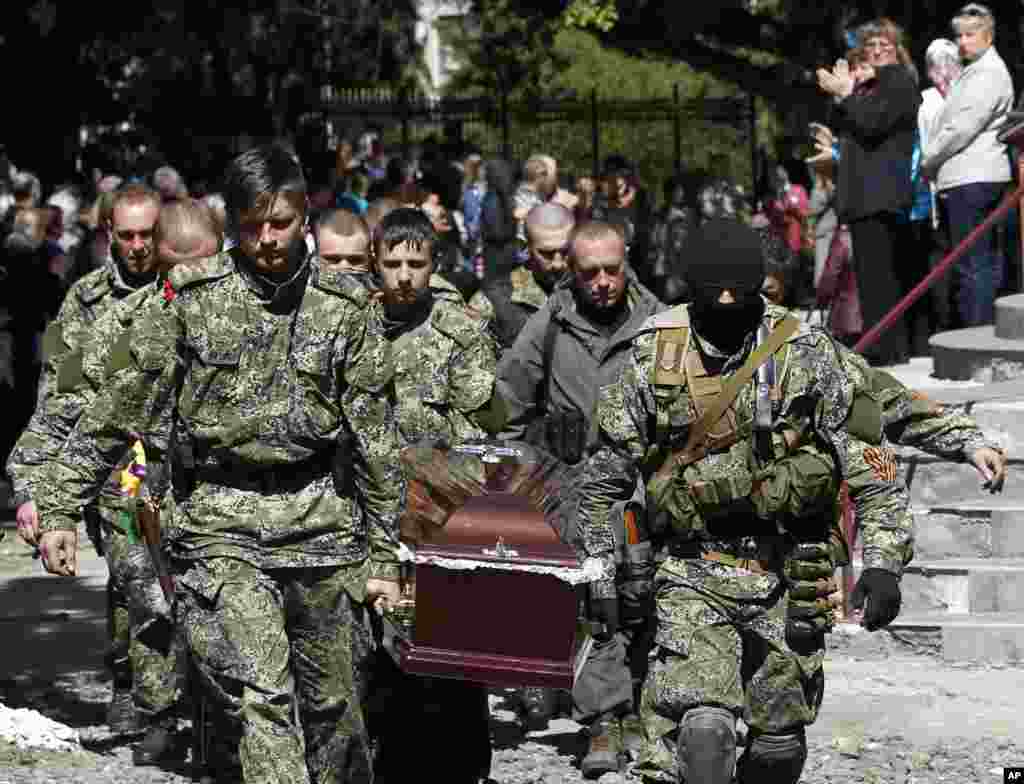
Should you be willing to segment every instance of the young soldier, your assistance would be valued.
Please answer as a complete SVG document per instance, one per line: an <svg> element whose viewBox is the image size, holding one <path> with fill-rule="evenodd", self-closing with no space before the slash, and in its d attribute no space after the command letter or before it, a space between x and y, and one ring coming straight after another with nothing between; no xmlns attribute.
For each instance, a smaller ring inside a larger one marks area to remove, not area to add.
<svg viewBox="0 0 1024 784"><path fill-rule="evenodd" d="M173 629L169 608L158 581L158 567L140 536L134 497L124 498L120 472L115 473L102 492L101 508L106 511L99 532L115 592L126 597L129 640L127 653L132 677L132 695L136 713L145 719L147 734L132 752L135 765L152 765L182 758L183 747L175 742L178 700L182 692L185 666L181 638ZM68 400L65 410L76 405L86 411L106 382L107 367L112 352L137 315L165 296L167 277L174 266L192 264L219 252L223 238L208 207L192 200L178 200L162 207L154 232L156 280L123 299L98 317L84 346L71 354L59 373L58 396ZM165 480L161 463L149 460L145 484L148 488Z"/></svg>
<svg viewBox="0 0 1024 784"><path fill-rule="evenodd" d="M129 185L111 195L111 209L104 214L104 227L110 238L110 253L104 266L82 277L69 289L56 320L48 327L44 341L44 363L35 412L8 459L7 468L13 484L19 535L32 547L38 543L38 520L36 500L45 484L39 466L55 458L82 411L82 402L75 393L58 395L58 375L64 359L84 345L96 320L125 297L155 280L154 232L161 206L159 194L141 185ZM106 720L112 732L125 734L138 728L132 700L133 675L129 660L130 640L127 601L112 575L107 589L109 641L108 665L112 672L113 689ZM101 550L100 535L101 522L115 514L101 502L85 505L83 513L90 536Z"/></svg>
<svg viewBox="0 0 1024 784"><path fill-rule="evenodd" d="M324 269L367 274L370 270L370 230L365 220L360 216L345 209L334 209L323 213L315 223L315 235L318 257Z"/></svg>
<svg viewBox="0 0 1024 784"><path fill-rule="evenodd" d="M862 484L866 499L895 513L906 513L907 495L890 470L875 473L870 463L844 465L844 458L854 451L844 427L856 392L831 341L824 333L808 329L762 299L763 251L756 232L733 221L711 220L687 246L687 273L695 301L652 318L634 341L630 357L615 382L602 391L595 418L601 444L586 465L580 496L580 537L590 567L606 575L591 586L595 595L614 597L612 507L633 497L637 475L645 482L656 535L665 542L667 556L655 576L657 630L642 711L648 736L640 755L640 771L661 780L728 784L735 764L735 720L742 715L751 737L737 771L739 782L798 782L806 756L805 726L815 720L823 688L824 635L795 639L788 634L788 583L792 562L809 551L827 550L840 473ZM898 595L899 572L909 556L906 539L894 540L888 530L865 529L862 536L879 563L892 566ZM876 624L888 623L890 606L880 601Z"/></svg>
<svg viewBox="0 0 1024 784"><path fill-rule="evenodd" d="M477 420L492 401L497 353L484 321L470 314L464 307L436 296L430 285L433 268L432 242L435 236L430 220L419 210L401 207L384 217L375 236L375 262L382 290L385 332L392 349L395 370L393 390L401 446L430 441L452 445L488 435ZM473 784L489 775L490 763L489 713L485 688L474 684L402 675L382 656L377 671L377 687L391 689L396 698L387 704L381 723L377 781L443 780L460 784ZM457 737L459 752L446 756L440 750Z"/></svg>
<svg viewBox="0 0 1024 784"><path fill-rule="evenodd" d="M542 307L568 269L570 241L575 224L572 212L559 204L545 203L532 208L525 219L527 246L529 257L526 265L516 267L506 274L485 282L484 287L471 298L469 306L493 322L492 327L503 349L510 348L530 317Z"/></svg>
<svg viewBox="0 0 1024 784"><path fill-rule="evenodd" d="M385 391L391 380L390 350L381 333L379 315L366 290L348 275L326 272L311 264L305 247L306 188L299 162L280 146L257 147L237 157L226 172L225 192L237 246L195 266L174 268L166 294L137 318L110 355L110 378L49 473L53 491L39 503L45 567L56 573L74 573L74 510L91 496L138 433L159 463L174 422L175 510L168 551L177 586L175 615L205 687L242 725L240 756L246 783L372 781L372 773L355 669L354 605L380 596L399 600L397 520L404 491L392 408Z"/></svg>

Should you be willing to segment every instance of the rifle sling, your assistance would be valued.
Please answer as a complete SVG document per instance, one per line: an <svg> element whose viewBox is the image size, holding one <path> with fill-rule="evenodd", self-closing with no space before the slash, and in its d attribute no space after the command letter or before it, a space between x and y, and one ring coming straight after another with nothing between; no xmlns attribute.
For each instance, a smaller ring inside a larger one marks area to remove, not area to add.
<svg viewBox="0 0 1024 784"><path fill-rule="evenodd" d="M672 452L664 462L656 474L656 478L663 481L669 479L677 467L689 465L703 457L706 451L705 441L707 434L734 402L742 388L753 378L757 371L789 338L799 328L799 321L792 316L788 316L778 324L761 344L756 347L742 367L726 381L719 395L691 427L687 441L682 449Z"/></svg>

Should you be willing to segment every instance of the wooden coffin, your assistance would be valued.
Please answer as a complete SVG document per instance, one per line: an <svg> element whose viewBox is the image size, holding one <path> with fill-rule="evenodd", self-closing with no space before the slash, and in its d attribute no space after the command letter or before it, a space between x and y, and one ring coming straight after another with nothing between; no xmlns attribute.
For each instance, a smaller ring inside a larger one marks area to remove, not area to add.
<svg viewBox="0 0 1024 784"><path fill-rule="evenodd" d="M571 688L582 644L577 632L584 586L581 566L571 547L561 541L544 517L557 503L562 468L558 462L531 447L519 443L501 446L487 445L449 451L425 447L409 447L402 456L410 476L409 509L402 521L403 539L415 552L407 638L399 646L403 670L418 675L463 679L496 686Z"/></svg>

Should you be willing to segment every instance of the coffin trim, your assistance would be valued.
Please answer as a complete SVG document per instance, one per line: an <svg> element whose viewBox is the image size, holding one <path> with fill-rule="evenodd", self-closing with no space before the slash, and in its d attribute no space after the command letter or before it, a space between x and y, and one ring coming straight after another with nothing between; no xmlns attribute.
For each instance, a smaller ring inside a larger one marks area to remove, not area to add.
<svg viewBox="0 0 1024 784"><path fill-rule="evenodd" d="M402 641L400 645L401 666L405 672L423 676L458 679L501 687L516 687L526 685L560 689L572 689L575 672L569 662L547 659L515 657L452 650L411 644Z"/></svg>

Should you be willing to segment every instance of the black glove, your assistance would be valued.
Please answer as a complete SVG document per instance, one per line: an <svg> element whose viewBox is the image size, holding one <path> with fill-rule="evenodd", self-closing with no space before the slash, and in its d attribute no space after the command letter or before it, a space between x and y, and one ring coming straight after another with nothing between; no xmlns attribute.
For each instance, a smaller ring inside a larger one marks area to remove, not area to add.
<svg viewBox="0 0 1024 784"><path fill-rule="evenodd" d="M619 602L618 598L599 599L591 598L589 610L591 620L604 626L604 631L593 635L596 640L609 640L614 636L619 627Z"/></svg>
<svg viewBox="0 0 1024 784"><path fill-rule="evenodd" d="M892 622L899 613L901 604L900 577L884 569L868 568L863 571L850 597L851 606L857 609L864 607L862 624L867 630L872 631L885 626Z"/></svg>

